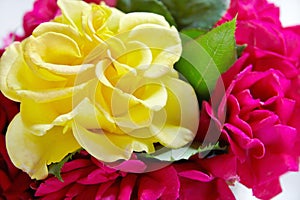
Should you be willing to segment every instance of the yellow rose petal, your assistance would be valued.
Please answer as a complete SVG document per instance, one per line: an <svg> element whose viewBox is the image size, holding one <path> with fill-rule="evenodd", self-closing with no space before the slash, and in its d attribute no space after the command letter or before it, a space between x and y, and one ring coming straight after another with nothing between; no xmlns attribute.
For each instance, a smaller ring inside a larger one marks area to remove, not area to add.
<svg viewBox="0 0 300 200"><path fill-rule="evenodd" d="M20 114L22 117L22 122L25 126L29 128L28 132L30 132L36 135L43 135L54 126L52 123L53 121L59 114L53 103L43 103L37 104L31 99L27 99L23 98L20 108L21 112ZM71 109L69 105L69 109Z"/></svg>
<svg viewBox="0 0 300 200"><path fill-rule="evenodd" d="M124 51L119 55L115 58L121 63L123 63L128 65L133 68L137 68L142 69L149 67L152 61L152 54L150 48L143 44L143 43L136 41L132 41L126 44L126 50Z"/></svg>
<svg viewBox="0 0 300 200"><path fill-rule="evenodd" d="M10 72L12 65L13 67L16 63L16 66L23 66L24 64L21 58L22 54L20 52L20 43L16 42L15 42L7 48L3 55L2 55L0 63L0 83L2 93L7 96L11 99L16 101L20 101L20 96L16 94L16 92L8 82L8 76ZM13 84L17 86L14 87L18 87L18 84L13 83L17 82L14 72L14 76L12 79ZM20 88L15 88L18 89Z"/></svg>
<svg viewBox="0 0 300 200"><path fill-rule="evenodd" d="M82 37L78 31L79 30L74 29L71 25L65 24L49 21L50 22L40 24L40 25L35 28L32 34L35 37L37 37L50 32L56 33L60 33L65 35L74 40L78 44L84 44L82 43L87 41L81 41L82 39Z"/></svg>
<svg viewBox="0 0 300 200"><path fill-rule="evenodd" d="M31 178L40 180L46 178L48 174L47 165L52 163L61 161L67 154L75 151L81 147L79 145L70 132L62 134L62 128L55 128L53 129L43 136L37 136L30 133L24 126L20 114L18 114L13 120L9 126L6 136L6 143L9 156L14 165L29 174Z"/></svg>
<svg viewBox="0 0 300 200"><path fill-rule="evenodd" d="M25 44L24 49L26 49L24 55L26 60L30 63L43 67L42 63L49 63L65 65L75 65L81 63L82 54L81 53L80 48L76 42L71 38L61 33L49 32L41 35L37 37L29 37ZM51 41L51 43L48 42Z"/></svg>
<svg viewBox="0 0 300 200"><path fill-rule="evenodd" d="M168 23L163 16L157 14L144 12L132 12L134 13L129 13L125 15L120 19L119 32L123 32L130 31L137 26L143 24L155 24L159 25L163 27L169 27L169 25Z"/></svg>
<svg viewBox="0 0 300 200"><path fill-rule="evenodd" d="M141 42L151 49L152 53L152 65L148 67L150 68L145 72L145 76L148 77L155 78L164 75L172 69L175 62L179 60L182 50L181 43L178 32L174 27L170 28L162 27L158 25L150 24L144 24L136 27L130 31L128 40L137 40ZM157 38L165 38L162 40Z"/></svg>
<svg viewBox="0 0 300 200"><path fill-rule="evenodd" d="M83 91L91 84L89 83L93 81L94 80L89 81L73 87L57 88L46 89L42 90L16 90L17 94L22 97L27 98L33 99L36 103L44 103L58 100L62 99L67 98L81 91Z"/></svg>
<svg viewBox="0 0 300 200"><path fill-rule="evenodd" d="M69 23L74 28L82 32L82 14L90 11L91 10L91 6L85 2L84 1L64 0L58 0L57 3L62 13L62 22L65 23Z"/></svg>
<svg viewBox="0 0 300 200"><path fill-rule="evenodd" d="M168 100L166 105L164 109L166 113L166 121L164 125L159 125L163 128L160 129L161 132L156 136L162 145L172 148L178 148L183 146L187 144L192 141L197 131L198 127L199 117L198 106L198 102L193 89L190 85L178 79L167 77L164 82L168 91Z"/></svg>
<svg viewBox="0 0 300 200"><path fill-rule="evenodd" d="M194 90L191 85L179 79L170 77L166 78L164 82L169 94L167 103L166 107L167 115L168 113L168 118L174 116L179 115L177 123L179 125L192 131L195 135L198 129L199 117L199 108L197 98Z"/></svg>
<svg viewBox="0 0 300 200"><path fill-rule="evenodd" d="M154 111L157 111L163 108L166 104L168 97L167 89L166 89L162 83L153 81L150 80L148 84L147 82L140 87L137 88L137 90L135 90L133 94L137 99L141 100L140 102L147 107Z"/></svg>
<svg viewBox="0 0 300 200"><path fill-rule="evenodd" d="M116 131L117 128L112 119L113 118L109 118L102 113L97 108L88 98L84 98L71 112L60 116L54 120L53 124L54 123L58 125L63 124L68 121L72 120L76 123L84 127L84 128L92 130L93 129L102 129L110 131Z"/></svg>
<svg viewBox="0 0 300 200"><path fill-rule="evenodd" d="M122 149L114 144L110 140L106 135L104 131L100 129L99 132L95 133L88 130L83 127L77 123L73 123L73 132L76 139L82 147L88 151L91 155L100 160L107 162L112 162L121 159L129 159L131 156L132 151L130 148L126 149ZM122 137L120 136L118 135L118 137Z"/></svg>
<svg viewBox="0 0 300 200"><path fill-rule="evenodd" d="M45 92L52 88L60 88L66 85L65 80L61 81L55 81L53 80L50 82L40 78L40 77L33 73L23 59L23 55L21 45L18 43L14 43L8 47L6 51L3 55L1 59L0 65L1 83L1 89L4 94L10 98L19 101L24 96L29 96L29 98L33 98L38 99L36 95L28 94L26 93L35 93L32 91L40 91L44 90L42 93L45 95ZM45 96L41 97L45 99L45 98L49 99L49 96Z"/></svg>
<svg viewBox="0 0 300 200"><path fill-rule="evenodd" d="M195 135L196 134L190 131L190 130L183 127L178 126L166 125L161 131L160 133L156 135L156 137L161 144L167 147L172 148L179 148L184 146L185 145L186 145L194 139Z"/></svg>
<svg viewBox="0 0 300 200"><path fill-rule="evenodd" d="M107 138L117 146L122 149L125 149L130 152L136 151L134 152L142 152L144 151L148 153L152 153L156 151L155 150L153 143L157 142L157 140L155 138L150 136L146 137L131 137L133 136L129 134L127 135L121 135L121 136L109 133L106 133Z"/></svg>

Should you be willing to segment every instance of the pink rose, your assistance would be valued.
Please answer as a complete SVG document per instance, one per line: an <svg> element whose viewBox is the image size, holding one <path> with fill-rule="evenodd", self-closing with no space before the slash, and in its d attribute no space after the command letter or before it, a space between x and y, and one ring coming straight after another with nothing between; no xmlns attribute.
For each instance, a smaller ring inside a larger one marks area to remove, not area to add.
<svg viewBox="0 0 300 200"><path fill-rule="evenodd" d="M297 142L298 133L295 127L289 125L293 117L293 112L296 105L296 100L289 97L289 91L292 81L285 76L280 70L270 68L264 71L255 71L252 66L245 67L246 62L249 58L249 54L244 54L226 73L222 75L222 80L226 88L226 94L222 99L220 97L217 85L212 101L219 102L217 108L213 108L206 102L203 103L202 110L199 135L198 138L204 139L207 128L207 120L213 120L214 124L214 128L209 130L221 132L220 143L229 145L230 153L236 156L237 160L237 173L241 183L248 187L253 189L253 194L259 198L270 198L281 192L279 180L279 176L289 171L294 171L298 170L298 162L299 152L295 152L295 146ZM214 133L208 132L209 136ZM226 120L222 124L222 119Z"/></svg>
<svg viewBox="0 0 300 200"><path fill-rule="evenodd" d="M285 51L283 34L281 32L281 24L279 18L279 9L272 4L268 3L267 0L232 0L230 7L225 16L220 21L218 24L220 24L226 21L231 20L237 15L237 22L236 39L238 44L246 44L249 46L254 46L262 49L269 50L275 52L282 53Z"/></svg>
<svg viewBox="0 0 300 200"><path fill-rule="evenodd" d="M300 27L283 28L279 20L279 9L265 0L240 1L232 0L230 8L219 24L231 19L237 15L237 27L236 34L237 44L247 44L242 57L225 73L219 81L224 83L226 90L224 97L218 85L210 102L216 103L216 107L212 107L210 103L203 102L198 138L203 141L211 119L213 123L209 130L208 135L213 134L212 132L220 132L221 136L219 140L220 143L229 145L229 154L237 156L237 173L241 183L252 189L255 196L259 198L268 199L281 192L279 176L289 171L297 171L300 152L300 127L299 122L300 118L298 114L300 110L300 91L296 88L300 88L299 67L299 61Z"/></svg>
<svg viewBox="0 0 300 200"><path fill-rule="evenodd" d="M300 126L298 122L300 119L297 114L296 110L300 110L300 91L296 89L300 86L299 70L300 64L300 51L299 47L300 43L300 26L286 27L282 27L279 18L279 9L265 0L239 1L235 0L231 2L231 7L221 22L233 18L237 13L238 15L236 36L238 44L247 44L247 47L244 52L250 55L245 62L244 66L252 65L254 71L265 71L271 68L281 71L291 82L290 86L287 93L288 98L296 100L293 116L288 124L296 128L300 132ZM248 6L253 3L258 5L254 7ZM300 141L300 134L298 135L297 141ZM300 153L300 147L298 152Z"/></svg>
<svg viewBox="0 0 300 200"><path fill-rule="evenodd" d="M232 19L237 15L239 21L250 21L255 20L264 21L264 22L273 24L281 27L281 23L279 17L280 9L274 5L275 4L270 3L266 0L231 0L230 6L227 12L221 21L231 20Z"/></svg>
<svg viewBox="0 0 300 200"><path fill-rule="evenodd" d="M57 5L56 0L36 0L33 7L33 10L26 13L23 18L24 37L27 37L31 35L33 30L40 24L44 22L47 22L51 20L58 14L59 10L58 6Z"/></svg>

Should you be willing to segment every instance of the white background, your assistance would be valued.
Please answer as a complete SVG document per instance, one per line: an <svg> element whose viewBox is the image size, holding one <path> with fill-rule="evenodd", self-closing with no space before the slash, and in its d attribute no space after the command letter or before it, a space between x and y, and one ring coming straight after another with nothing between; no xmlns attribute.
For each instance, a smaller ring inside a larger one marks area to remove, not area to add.
<svg viewBox="0 0 300 200"><path fill-rule="evenodd" d="M0 38L5 37L10 31L15 31L22 32L22 17L25 11L31 10L33 5L34 0L0 0L0 25L1 23L0 32ZM268 1L273 2L278 5L281 9L281 20L283 25L287 26L296 24L300 24L300 0L270 0ZM283 188L283 192L272 200L300 200L300 172L298 173L290 173L282 177L281 180ZM253 200L257 199L252 196L251 191L240 185L235 186L237 187L232 188L238 200ZM0 44L2 47L2 41L1 39Z"/></svg>

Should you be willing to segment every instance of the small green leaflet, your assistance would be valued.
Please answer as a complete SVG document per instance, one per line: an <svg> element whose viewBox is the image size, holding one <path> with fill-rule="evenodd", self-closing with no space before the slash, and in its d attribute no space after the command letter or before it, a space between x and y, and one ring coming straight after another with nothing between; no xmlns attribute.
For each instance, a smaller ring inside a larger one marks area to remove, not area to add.
<svg viewBox="0 0 300 200"><path fill-rule="evenodd" d="M171 25L175 25L176 27L176 24L171 14L164 4L161 1L157 0L118 0L117 3L117 8L126 13L133 12L150 12L154 13L159 14L165 17L165 18L169 23Z"/></svg>
<svg viewBox="0 0 300 200"><path fill-rule="evenodd" d="M181 58L177 64L176 62L175 69L178 71L188 80L193 87L199 99L199 101L203 99L207 99L214 88L217 80L223 72L225 72L236 60L236 43L234 34L236 27L236 18L231 21L223 24L213 29L207 33L203 35L201 35L195 39L189 37L181 33L181 37L183 44L183 52Z"/></svg>
<svg viewBox="0 0 300 200"><path fill-rule="evenodd" d="M161 0L169 10L176 22L178 30L181 30L185 28L198 28L210 30L215 24L225 13L229 6L230 0Z"/></svg>
<svg viewBox="0 0 300 200"><path fill-rule="evenodd" d="M59 162L55 163L53 163L50 165L48 167L49 174L52 174L62 182L63 182L63 180L61 176L61 170L63 166L67 161L71 160L73 156L81 151L83 149L80 149L72 153L69 153L64 159Z"/></svg>
<svg viewBox="0 0 300 200"><path fill-rule="evenodd" d="M241 57L241 56L243 52L247 46L247 44L243 44L245 45L238 45L236 46L237 56L238 58Z"/></svg>
<svg viewBox="0 0 300 200"><path fill-rule="evenodd" d="M144 156L148 158L154 158L161 161L169 161L188 160L190 157L199 153L204 153L208 154L210 151L217 150L226 150L226 147L220 147L218 142L215 144L211 144L204 147L201 146L197 148L198 147L193 147L194 145L189 146L176 149L163 148L158 150L156 150L156 152L152 154L141 154Z"/></svg>

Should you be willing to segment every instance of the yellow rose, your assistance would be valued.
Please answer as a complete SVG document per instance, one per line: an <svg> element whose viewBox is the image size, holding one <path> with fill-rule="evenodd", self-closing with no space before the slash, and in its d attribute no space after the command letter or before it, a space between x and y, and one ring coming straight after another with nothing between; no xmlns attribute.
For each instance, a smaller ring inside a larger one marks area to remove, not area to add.
<svg viewBox="0 0 300 200"><path fill-rule="evenodd" d="M29 174L32 178L41 179L48 175L47 165L60 161L68 154L82 147L99 160L111 162L121 159L129 159L133 152L144 152L151 153L155 152L154 143L158 143L169 148L180 148L192 141L197 131L198 119L198 103L192 87L179 79L173 65L179 59L181 52L181 43L178 32L174 27L170 27L163 17L152 13L133 13L125 14L115 9L102 5L88 4L81 1L59 0L58 4L63 14L50 22L44 23L37 27L31 36L20 43L16 42L10 46L2 56L0 65L1 89L6 96L21 103L21 111L14 119L9 126L6 138L8 153L12 161L16 166Z"/></svg>

